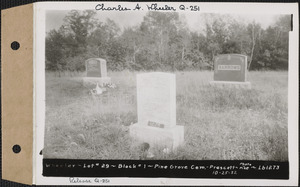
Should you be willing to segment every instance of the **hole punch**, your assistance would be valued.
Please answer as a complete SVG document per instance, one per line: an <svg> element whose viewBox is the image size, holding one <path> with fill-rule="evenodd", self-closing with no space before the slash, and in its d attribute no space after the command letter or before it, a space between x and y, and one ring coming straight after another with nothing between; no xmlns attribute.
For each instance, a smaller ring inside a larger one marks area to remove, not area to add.
<svg viewBox="0 0 300 187"><path fill-rule="evenodd" d="M16 154L20 152L21 151L21 147L20 146L16 144L17 145L14 145L12 149L15 154L16 152Z"/></svg>
<svg viewBox="0 0 300 187"><path fill-rule="evenodd" d="M17 50L21 47L20 46L19 42L15 41L11 43L11 47L13 50Z"/></svg>

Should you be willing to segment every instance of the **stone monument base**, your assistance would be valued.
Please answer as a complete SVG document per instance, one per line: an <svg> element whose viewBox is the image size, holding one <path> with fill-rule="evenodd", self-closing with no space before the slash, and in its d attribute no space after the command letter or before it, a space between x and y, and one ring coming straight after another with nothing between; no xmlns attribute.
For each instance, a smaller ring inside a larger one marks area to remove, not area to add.
<svg viewBox="0 0 300 187"><path fill-rule="evenodd" d="M184 126L181 126L177 125L174 127L168 128L164 128L154 127L150 126L140 125L136 123L130 126L130 136L137 140L151 144L150 145L150 147L153 147L154 145L166 147L170 149L171 150L173 150L184 142Z"/></svg>
<svg viewBox="0 0 300 187"><path fill-rule="evenodd" d="M111 78L109 77L83 77L83 85L86 86L94 86L98 83L99 86L104 86L102 85L107 84L111 83Z"/></svg>
<svg viewBox="0 0 300 187"><path fill-rule="evenodd" d="M223 87L236 88L251 89L251 83L249 82L242 82L226 81L212 81L211 80L210 85L223 88Z"/></svg>

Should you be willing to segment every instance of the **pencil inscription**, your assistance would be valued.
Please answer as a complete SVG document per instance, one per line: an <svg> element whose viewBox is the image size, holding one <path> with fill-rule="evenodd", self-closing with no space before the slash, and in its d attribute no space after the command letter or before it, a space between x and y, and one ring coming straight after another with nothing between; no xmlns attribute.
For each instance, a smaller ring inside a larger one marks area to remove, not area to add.
<svg viewBox="0 0 300 187"><path fill-rule="evenodd" d="M93 182L89 179L83 179L79 178L75 177L77 178L72 177L70 178L69 179L70 183L91 183Z"/></svg>
<svg viewBox="0 0 300 187"><path fill-rule="evenodd" d="M95 8L96 10L109 11L128 11L132 9L125 7L124 7L120 5L112 6L113 7L106 6L102 3L103 4L97 4Z"/></svg>
<svg viewBox="0 0 300 187"><path fill-rule="evenodd" d="M169 11L173 11L171 12L177 11L178 8L181 11L200 11L200 7L196 5L184 6L186 5L180 5L177 7L172 6L167 4L160 4L158 3L146 4L143 6L142 6L138 3L134 6L130 6L130 7L118 4L113 6L107 5L103 3L100 3L95 6L95 10L100 11L137 11L141 10L156 11L165 11L163 12Z"/></svg>
<svg viewBox="0 0 300 187"><path fill-rule="evenodd" d="M161 10L164 11L176 11L176 9L174 7L166 5L162 6L158 6L158 4L156 3L152 3L154 4L149 5L151 6L147 5L148 10L161 11Z"/></svg>

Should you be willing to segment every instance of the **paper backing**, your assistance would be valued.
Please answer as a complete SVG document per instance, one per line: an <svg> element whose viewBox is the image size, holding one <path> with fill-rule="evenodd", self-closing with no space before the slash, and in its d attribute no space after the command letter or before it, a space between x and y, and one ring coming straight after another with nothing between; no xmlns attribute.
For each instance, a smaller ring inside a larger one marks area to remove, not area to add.
<svg viewBox="0 0 300 187"><path fill-rule="evenodd" d="M1 39L1 83L2 114L2 178L6 180L32 185L32 166L33 134L33 4L31 4L2 10L1 21L2 32ZM16 41L20 44L20 48L14 51L11 47L11 43ZM14 145L19 145L21 149L20 153L14 153L12 149Z"/></svg>

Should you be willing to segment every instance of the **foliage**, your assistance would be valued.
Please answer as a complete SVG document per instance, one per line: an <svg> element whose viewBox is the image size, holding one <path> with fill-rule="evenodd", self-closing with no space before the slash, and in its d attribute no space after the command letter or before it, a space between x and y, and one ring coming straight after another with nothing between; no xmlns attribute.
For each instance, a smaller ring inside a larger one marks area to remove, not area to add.
<svg viewBox="0 0 300 187"><path fill-rule="evenodd" d="M126 69L131 70L171 70L212 69L215 55L233 53L243 54L248 56L248 69L253 70L267 69L274 70L286 70L288 66L288 33L290 29L290 15L285 15L279 16L275 23L264 29L256 22L247 23L238 21L230 15L208 14L204 14L203 24L204 28L203 32L193 32L187 27L185 18L176 13L148 12L144 17L142 22L138 25L121 30L117 23L110 19L102 22L95 18L96 11L82 11L72 10L65 16L64 23L58 30L52 30L47 33L46 42L46 70L62 71L65 70L76 71L80 71L84 70L84 61L89 58L95 57L106 58L109 70L118 71Z"/></svg>

